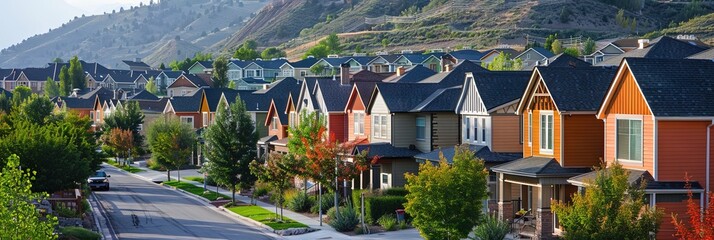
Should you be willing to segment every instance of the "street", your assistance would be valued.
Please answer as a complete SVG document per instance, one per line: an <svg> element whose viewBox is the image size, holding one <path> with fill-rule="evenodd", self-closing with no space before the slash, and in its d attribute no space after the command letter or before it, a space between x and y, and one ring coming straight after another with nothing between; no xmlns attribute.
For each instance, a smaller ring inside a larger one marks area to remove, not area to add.
<svg viewBox="0 0 714 240"><path fill-rule="evenodd" d="M107 217L119 239L275 239L269 235L253 226L247 225L207 207L203 203L182 194L159 185L142 180L111 167L106 166L102 168L110 175L110 183L111 187L109 191L96 191L95 196L106 211Z"/></svg>

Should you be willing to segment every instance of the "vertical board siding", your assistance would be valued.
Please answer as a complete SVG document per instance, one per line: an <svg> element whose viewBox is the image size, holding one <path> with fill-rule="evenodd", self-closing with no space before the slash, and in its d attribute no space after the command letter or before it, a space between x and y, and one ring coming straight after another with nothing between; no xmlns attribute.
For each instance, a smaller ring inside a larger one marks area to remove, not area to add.
<svg viewBox="0 0 714 240"><path fill-rule="evenodd" d="M346 112L347 116L347 131L348 141L354 140L358 138L367 138L371 132L369 131L370 125L369 117L365 112L364 127L364 135L355 134L355 129L354 125L355 121L354 116L354 111L364 111L365 107L361 98L357 92L355 87L352 92L352 99L349 100L349 105L346 107L348 108Z"/></svg>
<svg viewBox="0 0 714 240"><path fill-rule="evenodd" d="M497 152L518 153L523 151L523 145L520 141L520 116L514 115L493 115L491 119L492 132L491 137L492 147L492 151ZM527 146L527 132L524 131L525 135L524 141ZM524 124L524 129L526 128Z"/></svg>
<svg viewBox="0 0 714 240"><path fill-rule="evenodd" d="M483 105L480 97L473 81L471 77L466 85L467 89L466 90L466 96L464 100L460 110L461 114L468 113L476 113L487 114L487 111Z"/></svg>
<svg viewBox="0 0 714 240"><path fill-rule="evenodd" d="M564 137L563 141L568 147L563 150L563 165L567 167L586 167L597 166L603 157L604 141L604 124L602 120L596 119L595 114L589 114L585 115L579 115L563 116L564 122Z"/></svg>
<svg viewBox="0 0 714 240"><path fill-rule="evenodd" d="M419 164L412 158L408 158L404 159L396 159L392 161L392 187L403 187L406 183L405 173L410 173L417 174L419 169Z"/></svg>
<svg viewBox="0 0 714 240"><path fill-rule="evenodd" d="M431 138L432 146L431 150L435 150L441 148L452 147L459 144L461 123L458 115L451 113L439 113L433 114L432 125ZM428 131L426 135L429 135ZM429 137L427 136L427 142Z"/></svg>
<svg viewBox="0 0 714 240"><path fill-rule="evenodd" d="M536 96L532 105L533 113L533 126L530 127L533 132L532 147L533 156L539 156L552 157L559 161L560 161L561 138L560 121L561 117L559 113L555 108L554 104L550 97ZM541 110L551 110L554 112L553 135L553 154L545 153L540 153L540 114Z"/></svg>
<svg viewBox="0 0 714 240"><path fill-rule="evenodd" d="M605 112L608 113L628 114L637 115L651 115L646 102L642 95L636 82L629 70L625 69L622 74L616 87L612 92L611 101Z"/></svg>
<svg viewBox="0 0 714 240"><path fill-rule="evenodd" d="M392 135L392 144L396 147L408 147L416 144L416 121L415 114L401 113L390 116L392 119L391 123L391 127L387 127Z"/></svg>
<svg viewBox="0 0 714 240"><path fill-rule="evenodd" d="M685 174L689 176L692 181L697 181L703 185L706 183L706 126L712 122L700 121L658 121L658 142L657 146L658 150L658 180L663 181L681 181L685 180Z"/></svg>
<svg viewBox="0 0 714 240"><path fill-rule="evenodd" d="M339 142L345 142L347 137L345 133L346 129L345 114L341 114L331 113L329 115L329 134L334 136Z"/></svg>
<svg viewBox="0 0 714 240"><path fill-rule="evenodd" d="M643 151L643 163L634 163L620 162L625 168L649 171L654 177L654 124L651 116L645 116L641 119L643 120L642 124L643 138L642 142L643 146L642 153ZM616 139L617 135L616 124L617 118L615 114L608 114L605 125L605 160L610 164L616 160Z"/></svg>

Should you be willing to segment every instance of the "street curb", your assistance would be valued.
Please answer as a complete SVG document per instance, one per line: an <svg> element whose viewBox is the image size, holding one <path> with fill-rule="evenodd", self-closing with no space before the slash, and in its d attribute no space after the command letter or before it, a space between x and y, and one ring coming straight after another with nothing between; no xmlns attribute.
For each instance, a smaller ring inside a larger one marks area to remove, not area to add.
<svg viewBox="0 0 714 240"><path fill-rule="evenodd" d="M191 195L191 196L200 200L206 203L210 203L211 201L204 197L191 193L179 188L172 186L166 185L163 183L162 183L158 185L160 185L165 187L171 189L181 192L185 194Z"/></svg>
<svg viewBox="0 0 714 240"><path fill-rule="evenodd" d="M110 231L111 225L106 222L107 217L104 211L100 210L101 206L93 192L92 192L89 198L90 206L95 223L102 237L101 240L114 240L115 238L113 234L112 235L113 230ZM106 223L107 228L103 227L100 222ZM100 214L101 216L104 221L100 221Z"/></svg>
<svg viewBox="0 0 714 240"><path fill-rule="evenodd" d="M236 217L242 220L250 222L254 225L265 229L273 233L276 233L276 230L275 230L271 227L263 223L249 218L241 215L229 210L222 206L219 206L218 208L229 215Z"/></svg>

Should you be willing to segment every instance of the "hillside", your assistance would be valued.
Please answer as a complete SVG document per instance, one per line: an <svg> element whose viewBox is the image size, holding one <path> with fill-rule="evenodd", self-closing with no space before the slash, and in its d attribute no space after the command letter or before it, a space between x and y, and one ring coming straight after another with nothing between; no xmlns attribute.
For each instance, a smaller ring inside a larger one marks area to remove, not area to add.
<svg viewBox="0 0 714 240"><path fill-rule="evenodd" d="M711 45L714 45L714 13L709 14L693 18L685 22L678 23L673 23L670 27L657 31L648 34L649 37L654 37L662 35L676 35L680 34L693 35L697 36L702 41Z"/></svg>
<svg viewBox="0 0 714 240"><path fill-rule="evenodd" d="M0 67L16 67L41 66L57 57L65 60L76 54L85 61L98 61L112 68L123 67L121 60L139 58L144 58L147 63L153 66L178 58L191 57L195 52L203 50L227 38L242 28L246 19L263 7L267 3L260 1L217 0L164 0L157 4L135 7L101 15L89 16L77 18L51 31L27 39L21 43L0 51Z"/></svg>

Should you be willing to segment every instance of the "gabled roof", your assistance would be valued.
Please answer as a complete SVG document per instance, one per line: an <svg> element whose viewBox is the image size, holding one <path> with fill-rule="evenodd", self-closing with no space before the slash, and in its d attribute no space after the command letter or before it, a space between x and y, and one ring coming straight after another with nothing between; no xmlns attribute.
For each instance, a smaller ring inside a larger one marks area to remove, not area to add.
<svg viewBox="0 0 714 240"><path fill-rule="evenodd" d="M560 53L562 54L559 54L549 58L547 64L545 64L545 66L554 67L579 67L577 68L585 67L589 67L592 65L580 59L569 55L564 53Z"/></svg>
<svg viewBox="0 0 714 240"><path fill-rule="evenodd" d="M258 79L249 77L247 78L243 78L239 79L249 84L266 84L270 83L268 82L263 79Z"/></svg>
<svg viewBox="0 0 714 240"><path fill-rule="evenodd" d="M378 55L372 58L368 63L368 64L372 64L375 60L379 59L383 59L388 63L394 63L400 56L401 55L394 54L391 54L387 55Z"/></svg>
<svg viewBox="0 0 714 240"><path fill-rule="evenodd" d="M493 49L485 51L483 52L485 53L481 59L482 60L493 54L499 54L502 52L509 55L512 58L520 54L520 52L514 49L508 48L497 48Z"/></svg>
<svg viewBox="0 0 714 240"><path fill-rule="evenodd" d="M554 158L536 157L527 157L492 167L491 170L495 172L527 177L570 177L586 173L591 169L587 168L563 168Z"/></svg>
<svg viewBox="0 0 714 240"><path fill-rule="evenodd" d="M493 72L469 73L465 79L464 85L459 102L456 107L456 111L458 112L466 98L466 94L472 86L472 83L476 87L482 102L487 111L491 111L503 105L517 100L521 97L527 86L532 72L526 71L495 71Z"/></svg>
<svg viewBox="0 0 714 240"><path fill-rule="evenodd" d="M180 75L184 77L188 80L195 86L198 88L205 87L209 87L212 83L210 80L210 75L204 74L182 74ZM176 82L177 81L173 82L176 83Z"/></svg>
<svg viewBox="0 0 714 240"><path fill-rule="evenodd" d="M167 98L161 98L163 99L151 100L129 100L139 103L139 108L143 111L141 112L146 112L161 113L164 109L166 105L166 103L170 100Z"/></svg>
<svg viewBox="0 0 714 240"><path fill-rule="evenodd" d="M536 53L540 55L544 58L550 58L554 56L555 55L551 52L541 47L532 47L522 52L516 56L510 56L514 59L519 58L524 54L530 51L536 52Z"/></svg>
<svg viewBox="0 0 714 240"><path fill-rule="evenodd" d="M326 111L330 112L343 111L347 103L352 87L351 85L341 84L340 80L335 80L322 78L321 79L317 79L317 81L315 90L319 89L325 104ZM316 91L313 95L317 94Z"/></svg>
<svg viewBox="0 0 714 240"><path fill-rule="evenodd" d="M714 48L711 48L709 49L696 54L686 57L689 59L703 59L710 60L714 61Z"/></svg>
<svg viewBox="0 0 714 240"><path fill-rule="evenodd" d="M205 68L210 69L213 67L213 61L197 61L196 64L200 65Z"/></svg>
<svg viewBox="0 0 714 240"><path fill-rule="evenodd" d="M309 68L316 63L320 59L312 57L314 58L306 58L296 62L291 62L287 64L289 64L294 68Z"/></svg>
<svg viewBox="0 0 714 240"><path fill-rule="evenodd" d="M420 64L429 58L433 56L434 55L422 54L403 54L398 58L396 59L403 58L407 60L413 64Z"/></svg>
<svg viewBox="0 0 714 240"><path fill-rule="evenodd" d="M396 73L382 81L386 82L410 83L416 83L432 76L437 73L432 70L428 68L421 65L415 65L406 70L406 72L402 75L398 77Z"/></svg>
<svg viewBox="0 0 714 240"><path fill-rule="evenodd" d="M475 157L483 160L487 163L503 163L512 161L518 159L522 158L522 153L496 153L491 151L487 146L476 145L472 145L468 145L469 150L473 152ZM441 152L448 163L453 163L453 158L455 154L455 147L448 147L426 153L422 153L413 157L416 159L420 159L435 162L441 161L439 156Z"/></svg>
<svg viewBox="0 0 714 240"><path fill-rule="evenodd" d="M16 80L20 73L20 70L22 69L16 69L12 68L14 69L0 69L0 80Z"/></svg>
<svg viewBox="0 0 714 240"><path fill-rule="evenodd" d="M251 61L235 60L231 60L230 59L229 64L233 64L240 68L244 68L249 65L249 64L253 62Z"/></svg>
<svg viewBox="0 0 714 240"><path fill-rule="evenodd" d="M403 112L409 112L433 94L435 90L440 88L440 85L436 84L406 83L402 84L400 83L378 83L370 98L368 110L371 113L371 107L374 103L374 99L380 94L388 108L390 113Z"/></svg>
<svg viewBox="0 0 714 240"><path fill-rule="evenodd" d="M73 98L69 97L65 97L63 98L57 98L58 102L62 102L62 105L69 109L93 109L94 107L95 99Z"/></svg>
<svg viewBox="0 0 714 240"><path fill-rule="evenodd" d="M640 89L647 104L654 115L658 117L714 117L714 62L707 60L681 59L652 59L626 58L622 64L628 67ZM603 107L609 101L609 97L603 103Z"/></svg>
<svg viewBox="0 0 714 240"><path fill-rule="evenodd" d="M130 67L136 67L149 68L151 67L147 64L141 61L140 61L122 60L123 63Z"/></svg>
<svg viewBox="0 0 714 240"><path fill-rule="evenodd" d="M141 71L121 70L111 70L107 77L111 76L111 78L115 81L113 82L122 83L131 83L135 82L138 78L144 74L145 74L145 71Z"/></svg>
<svg viewBox="0 0 714 240"><path fill-rule="evenodd" d="M145 90L143 90L138 93L130 98L130 99L135 100L159 100L159 98L155 95Z"/></svg>
<svg viewBox="0 0 714 240"><path fill-rule="evenodd" d="M48 77L52 78L53 77L53 73L50 68L26 68L21 70L22 74L24 74L27 79L33 81L45 81Z"/></svg>
<svg viewBox="0 0 714 240"><path fill-rule="evenodd" d="M384 79L388 77L389 75L393 75L393 73L382 74L363 69L351 75L350 83L351 82L380 82Z"/></svg>
<svg viewBox="0 0 714 240"><path fill-rule="evenodd" d="M597 111L605 96L609 85L616 73L616 69L599 67L577 68L547 67L536 67L533 76L540 75L539 80L532 77L529 83L528 92L540 79L544 82L547 89L556 106L559 111ZM521 103L527 102L527 99L521 99ZM519 113L521 109L522 103L519 106Z"/></svg>
<svg viewBox="0 0 714 240"><path fill-rule="evenodd" d="M354 85L365 107L369 105L370 97L374 88L377 84L373 82L355 82Z"/></svg>
<svg viewBox="0 0 714 240"><path fill-rule="evenodd" d="M211 112L216 112L221 98L224 94L232 95L235 96L235 93L231 94L231 92L237 92L237 90L222 88L224 89L210 88L203 88L199 91L202 92L205 96L210 113ZM228 100L235 100L233 99L225 99Z"/></svg>
<svg viewBox="0 0 714 240"><path fill-rule="evenodd" d="M462 50L454 51L447 54L446 55L450 56L458 60L481 61L479 60L486 54L475 50L468 49L464 49Z"/></svg>
<svg viewBox="0 0 714 240"><path fill-rule="evenodd" d="M356 61L358 63L363 66L368 65L368 63L372 61L375 57L363 56L355 56L353 57L348 57L350 58L346 61L352 60Z"/></svg>
<svg viewBox="0 0 714 240"><path fill-rule="evenodd" d="M357 145L352 152L356 154L366 150L368 151L366 158L372 158L376 157L383 158L410 158L420 153L419 151L406 148L395 147L388 143L373 143L369 144Z"/></svg>
<svg viewBox="0 0 714 240"><path fill-rule="evenodd" d="M349 58L344 57L341 57L337 58L322 58L321 60L325 61L326 62L330 65L334 67L340 67L341 64L346 62Z"/></svg>
<svg viewBox="0 0 714 240"><path fill-rule="evenodd" d="M682 59L703 51L707 49L707 48L700 46L695 43L683 41L666 36L664 36L650 41L651 43L647 47L640 49L635 49L611 58L597 64L601 66L617 66L625 58L655 58L678 59Z"/></svg>
<svg viewBox="0 0 714 240"><path fill-rule="evenodd" d="M461 91L461 86L452 86L452 87L437 89L430 95L420 103L410 110L410 112L452 112L456 106L458 102Z"/></svg>
<svg viewBox="0 0 714 240"><path fill-rule="evenodd" d="M171 104L175 112L199 112L200 108L200 105L202 97L202 91L197 91L194 95L190 96L175 96L169 99L167 104Z"/></svg>
<svg viewBox="0 0 714 240"><path fill-rule="evenodd" d="M437 83L444 86L452 86L461 85L465 76L467 72L477 73L478 72L487 72L489 71L475 63L471 61L464 61L454 66L452 70L447 72L443 72L437 73L423 80L419 81L419 83Z"/></svg>
<svg viewBox="0 0 714 240"><path fill-rule="evenodd" d="M260 61L253 61L253 63L265 69L278 69L285 63L287 63L287 60L281 59L276 59L278 60Z"/></svg>
<svg viewBox="0 0 714 240"><path fill-rule="evenodd" d="M114 92L100 86L100 87L97 88L78 97L78 98L91 99L98 97L101 102L106 101L104 100L112 99L114 96Z"/></svg>
<svg viewBox="0 0 714 240"><path fill-rule="evenodd" d="M174 78L172 79L178 78L182 73L183 75L183 71L178 71L162 70L164 71L160 71L164 74L169 78Z"/></svg>

